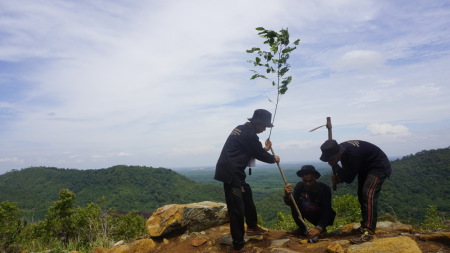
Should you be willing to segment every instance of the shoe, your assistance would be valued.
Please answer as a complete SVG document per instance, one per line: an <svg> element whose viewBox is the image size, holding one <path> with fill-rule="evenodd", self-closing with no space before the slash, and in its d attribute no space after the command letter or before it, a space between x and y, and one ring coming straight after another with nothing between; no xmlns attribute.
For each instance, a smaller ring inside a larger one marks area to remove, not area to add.
<svg viewBox="0 0 450 253"><path fill-rule="evenodd" d="M365 232L364 228L360 227L356 228L353 228L350 232L350 234L358 235L359 234L363 234Z"/></svg>
<svg viewBox="0 0 450 253"><path fill-rule="evenodd" d="M365 230L361 237L357 237L357 238L350 239L350 242L354 244L360 244L366 242L372 241L374 239L375 235L372 231L368 230Z"/></svg>
<svg viewBox="0 0 450 253"><path fill-rule="evenodd" d="M266 229L261 228L260 226L257 226L253 228L247 228L246 233L246 234L250 236L253 235L264 235L268 233L269 231Z"/></svg>

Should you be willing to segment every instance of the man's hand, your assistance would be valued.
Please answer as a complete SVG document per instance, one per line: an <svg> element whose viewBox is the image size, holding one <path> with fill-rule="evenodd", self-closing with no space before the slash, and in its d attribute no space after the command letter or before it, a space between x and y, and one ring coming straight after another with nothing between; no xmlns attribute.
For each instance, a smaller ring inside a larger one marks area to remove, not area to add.
<svg viewBox="0 0 450 253"><path fill-rule="evenodd" d="M339 177L340 176L333 176L332 179L332 183L335 184L339 184L343 182Z"/></svg>
<svg viewBox="0 0 450 253"><path fill-rule="evenodd" d="M265 147L263 148L267 151L271 150L272 146L272 144L270 140L271 139L267 139L265 142Z"/></svg>
<svg viewBox="0 0 450 253"><path fill-rule="evenodd" d="M315 236L320 234L320 231L318 229L314 228L310 228L307 232L307 236L309 240L310 239Z"/></svg>
<svg viewBox="0 0 450 253"><path fill-rule="evenodd" d="M292 186L290 184L286 184L284 187L285 195L288 195L292 193Z"/></svg>
<svg viewBox="0 0 450 253"><path fill-rule="evenodd" d="M280 163L280 157L278 155L274 155L275 161L277 164Z"/></svg>

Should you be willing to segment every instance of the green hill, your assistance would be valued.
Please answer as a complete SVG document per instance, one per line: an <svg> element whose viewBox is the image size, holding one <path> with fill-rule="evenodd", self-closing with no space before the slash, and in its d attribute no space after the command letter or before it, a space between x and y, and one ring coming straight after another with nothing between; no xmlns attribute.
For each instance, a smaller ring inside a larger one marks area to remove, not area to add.
<svg viewBox="0 0 450 253"><path fill-rule="evenodd" d="M421 222L429 205L437 205L437 210L450 215L450 168L450 148L427 150L409 155L391 162L393 170L392 176L386 180L382 188L379 204L379 215L390 213L409 224ZM284 184L276 165L258 165L253 171L252 175L247 177L247 181L252 187L258 212L268 225L272 225L277 212L290 213L290 209L285 205L282 199L283 193L282 189ZM215 172L211 169L202 172L190 171L179 171L188 177L203 183L214 183L213 176ZM300 180L295 173L305 163L296 165L292 164L281 164L288 182L294 184ZM356 196L357 179L351 184L339 184L333 195L341 196L345 194L350 194ZM331 170L327 163L311 163L321 172L322 177L318 180L331 185Z"/></svg>
<svg viewBox="0 0 450 253"><path fill-rule="evenodd" d="M90 203L98 203L105 209L128 211L152 212L157 208L167 204L178 204L202 201L206 200L224 202L224 195L221 183L213 179L215 169L211 168L201 171L180 170L176 172L171 169L120 165L105 169L91 170L62 169L43 167L33 167L0 175L0 202L5 201L17 202L19 207L27 211L27 216L35 220L43 218L47 210L57 198L61 189L69 189L77 195L77 204L81 206ZM423 218L428 205L436 205L439 212L450 213L450 148L423 151L392 161L393 172L391 177L385 181L381 193L379 207L380 215L388 212L409 223L420 222ZM252 170L252 175L247 177L247 181L252 187L258 212L268 225L272 224L277 212L289 212L282 199L282 189L284 184L277 166L262 164ZM299 179L295 173L303 164L282 165L285 175L289 183L295 184ZM352 194L356 195L357 180L351 184L340 184L334 195ZM323 174L319 181L330 184L330 168L326 163L313 164Z"/></svg>
<svg viewBox="0 0 450 253"><path fill-rule="evenodd" d="M152 212L157 208L167 204L178 204L189 203L207 200L224 202L222 187L217 185L203 184L194 181L169 169L137 166L127 166L120 165L106 169L90 170L63 169L43 167L36 167L28 168L18 171L12 171L0 176L0 202L8 200L12 202L17 202L19 207L27 212L27 216L36 220L44 218L47 210L58 197L60 189L69 189L77 195L77 204L81 206L90 203L99 203L103 208L127 211L133 210L147 212Z"/></svg>

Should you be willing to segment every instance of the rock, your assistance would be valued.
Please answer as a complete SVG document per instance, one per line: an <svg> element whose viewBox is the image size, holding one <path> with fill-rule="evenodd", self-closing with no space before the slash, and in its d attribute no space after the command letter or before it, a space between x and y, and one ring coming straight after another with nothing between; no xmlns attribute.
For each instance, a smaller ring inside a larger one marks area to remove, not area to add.
<svg viewBox="0 0 450 253"><path fill-rule="evenodd" d="M232 239L231 234L227 234L220 239L220 243L223 244L228 245L232 245ZM250 240L262 240L264 239L263 235L257 235L249 236L245 235L244 237L244 241L247 242Z"/></svg>
<svg viewBox="0 0 450 253"><path fill-rule="evenodd" d="M421 235L418 237L422 240L427 241L433 241L440 242L447 245L450 245L450 232L440 232L442 233L437 233L426 235Z"/></svg>
<svg viewBox="0 0 450 253"><path fill-rule="evenodd" d="M122 240L117 242L112 246L117 246L125 244L125 241Z"/></svg>
<svg viewBox="0 0 450 253"><path fill-rule="evenodd" d="M180 236L180 239L184 241L188 239L189 237L189 235L188 234L184 234Z"/></svg>
<svg viewBox="0 0 450 253"><path fill-rule="evenodd" d="M389 237L391 238L374 239L373 241L360 244L356 245L349 246L346 253L370 253L374 252L393 253L422 253L422 252L415 241L408 237Z"/></svg>
<svg viewBox="0 0 450 253"><path fill-rule="evenodd" d="M275 248L271 250L271 253L297 253L297 251L293 251L288 249L282 248Z"/></svg>
<svg viewBox="0 0 450 253"><path fill-rule="evenodd" d="M136 240L130 243L112 247L113 248L95 248L93 252L94 253L130 253L143 252L147 252L155 248L156 244L155 243L152 239L142 239L140 240Z"/></svg>
<svg viewBox="0 0 450 253"><path fill-rule="evenodd" d="M221 225L228 222L228 218L226 204L207 201L202 202L182 205L174 204L164 206L156 210L146 222L147 232L153 237L158 237L171 232L179 230L187 230L191 232L198 231L196 232L215 226Z"/></svg>
<svg viewBox="0 0 450 253"><path fill-rule="evenodd" d="M290 239L279 239L281 240L276 240L272 241L270 247L272 248L276 248L284 246L286 243L290 241Z"/></svg>
<svg viewBox="0 0 450 253"><path fill-rule="evenodd" d="M203 238L196 238L191 240L191 245L195 246L196 247L197 247L207 242L207 240Z"/></svg>
<svg viewBox="0 0 450 253"><path fill-rule="evenodd" d="M163 239L163 243L167 245L168 243L169 245L169 240L165 238Z"/></svg>
<svg viewBox="0 0 450 253"><path fill-rule="evenodd" d="M327 252L330 253L344 253L344 249L342 247L339 243L332 243L334 244L330 244L327 248Z"/></svg>

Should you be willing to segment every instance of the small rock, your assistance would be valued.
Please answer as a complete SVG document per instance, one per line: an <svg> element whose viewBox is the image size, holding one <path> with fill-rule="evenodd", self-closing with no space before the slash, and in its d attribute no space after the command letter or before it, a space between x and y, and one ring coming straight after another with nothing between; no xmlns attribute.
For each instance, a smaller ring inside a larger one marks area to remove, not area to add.
<svg viewBox="0 0 450 253"><path fill-rule="evenodd" d="M195 246L196 247L197 247L207 242L207 240L203 238L196 238L191 241L191 245Z"/></svg>
<svg viewBox="0 0 450 253"><path fill-rule="evenodd" d="M117 246L125 244L125 241L122 240L117 242L112 246Z"/></svg>
<svg viewBox="0 0 450 253"><path fill-rule="evenodd" d="M279 239L281 240L276 240L272 241L270 247L273 248L283 247L286 243L290 241L290 239Z"/></svg>
<svg viewBox="0 0 450 253"><path fill-rule="evenodd" d="M339 243L334 243L330 245L327 248L327 252L330 253L344 253L344 249L342 247Z"/></svg>
<svg viewBox="0 0 450 253"><path fill-rule="evenodd" d="M163 243L167 245L168 243L169 245L169 240L165 238L163 239Z"/></svg>
<svg viewBox="0 0 450 253"><path fill-rule="evenodd" d="M183 241L188 239L189 237L189 235L188 234L184 234L180 236L180 239L183 240Z"/></svg>

